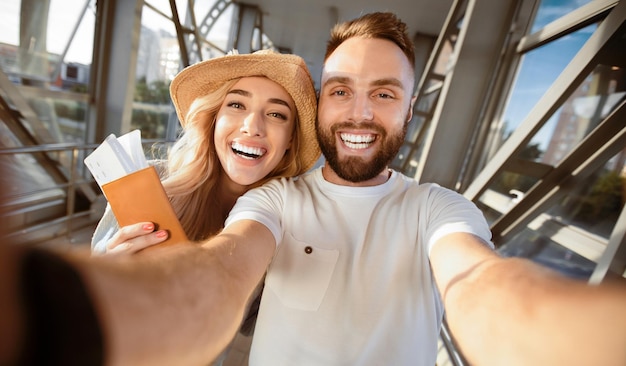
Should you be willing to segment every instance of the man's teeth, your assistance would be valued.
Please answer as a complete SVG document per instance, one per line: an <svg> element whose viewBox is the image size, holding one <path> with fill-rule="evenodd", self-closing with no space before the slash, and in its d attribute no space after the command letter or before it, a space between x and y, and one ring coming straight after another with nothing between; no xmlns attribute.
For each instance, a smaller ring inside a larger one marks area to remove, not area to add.
<svg viewBox="0 0 626 366"><path fill-rule="evenodd" d="M252 147L246 146L236 142L231 145L233 152L245 158L250 159L257 159L265 154L265 150L257 147Z"/></svg>
<svg viewBox="0 0 626 366"><path fill-rule="evenodd" d="M355 149L363 149L369 147L373 143L375 139L375 135L363 135L359 134L359 135L343 133L340 136L344 144L350 148Z"/></svg>

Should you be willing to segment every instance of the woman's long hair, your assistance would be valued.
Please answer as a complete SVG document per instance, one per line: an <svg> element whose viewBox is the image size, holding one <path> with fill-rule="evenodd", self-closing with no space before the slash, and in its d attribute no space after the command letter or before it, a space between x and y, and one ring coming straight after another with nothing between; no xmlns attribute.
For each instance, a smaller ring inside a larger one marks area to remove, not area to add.
<svg viewBox="0 0 626 366"><path fill-rule="evenodd" d="M195 100L190 107L182 135L172 147L168 155L167 167L163 183L175 211L189 239L195 241L205 239L218 233L222 228L226 218L220 210L223 198L219 196L218 186L221 175L225 174L218 158L214 142L216 117L227 93L239 79L235 79L226 83L212 93ZM296 117L291 147L277 166L263 179L247 188L251 188L261 185L274 177L288 177L302 173L296 157L302 137L297 126L299 122Z"/></svg>

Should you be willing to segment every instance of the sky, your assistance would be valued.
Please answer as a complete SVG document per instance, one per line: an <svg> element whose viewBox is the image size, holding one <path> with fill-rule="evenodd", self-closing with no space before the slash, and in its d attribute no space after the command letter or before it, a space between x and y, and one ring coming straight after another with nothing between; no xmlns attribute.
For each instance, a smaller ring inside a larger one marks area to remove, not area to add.
<svg viewBox="0 0 626 366"><path fill-rule="evenodd" d="M511 102L507 107L503 117L507 124L507 131L512 132L521 123L542 97L591 35L596 26L592 25L580 30L532 51L526 54L518 74L516 82L511 95ZM564 15L573 11L591 0L542 0L532 30L536 31ZM541 149L545 150L550 141L558 116L556 113L544 126L534 138L532 143L538 143Z"/></svg>

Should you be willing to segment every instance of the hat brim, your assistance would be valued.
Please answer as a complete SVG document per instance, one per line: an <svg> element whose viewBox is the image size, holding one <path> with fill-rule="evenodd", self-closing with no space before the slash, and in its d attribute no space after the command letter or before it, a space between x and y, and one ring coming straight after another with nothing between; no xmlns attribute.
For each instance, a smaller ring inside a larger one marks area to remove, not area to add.
<svg viewBox="0 0 626 366"><path fill-rule="evenodd" d="M228 55L201 62L190 66L182 70L173 80L170 86L170 94L179 119L184 128L187 114L191 105L197 98L211 93L228 81L244 77L263 76L279 84L288 92L295 102L299 121L297 126L301 132L302 140L300 144L298 155L300 161L303 166L302 172L309 170L321 155L315 132L315 122L317 106L316 94L312 78L303 59L297 55L276 53L265 51L259 51L251 54L242 54Z"/></svg>

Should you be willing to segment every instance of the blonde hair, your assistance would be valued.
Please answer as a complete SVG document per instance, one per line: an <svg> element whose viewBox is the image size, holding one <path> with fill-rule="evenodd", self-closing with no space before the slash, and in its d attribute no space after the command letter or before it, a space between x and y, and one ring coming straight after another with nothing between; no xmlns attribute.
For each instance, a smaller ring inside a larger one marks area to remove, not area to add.
<svg viewBox="0 0 626 366"><path fill-rule="evenodd" d="M168 155L167 166L163 184L178 217L190 240L201 240L216 234L222 229L226 216L220 210L223 198L218 195L220 177L224 172L217 155L214 142L216 116L227 93L239 79L234 79L223 84L212 93L196 99L191 105L185 119L183 134L172 147ZM273 178L294 176L302 173L302 166L297 156L303 136L297 126L299 122L296 114L291 145L277 166L265 177L248 188L259 186Z"/></svg>

